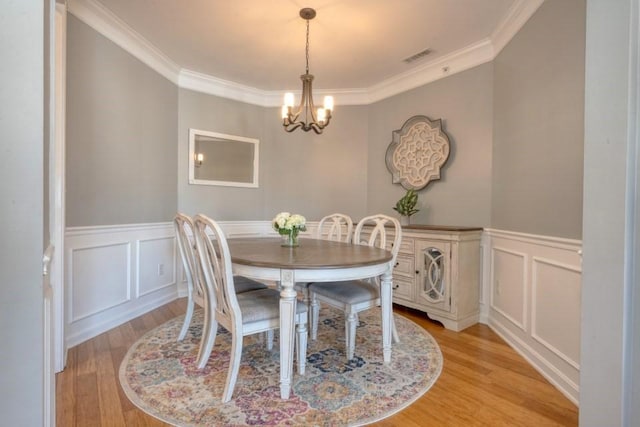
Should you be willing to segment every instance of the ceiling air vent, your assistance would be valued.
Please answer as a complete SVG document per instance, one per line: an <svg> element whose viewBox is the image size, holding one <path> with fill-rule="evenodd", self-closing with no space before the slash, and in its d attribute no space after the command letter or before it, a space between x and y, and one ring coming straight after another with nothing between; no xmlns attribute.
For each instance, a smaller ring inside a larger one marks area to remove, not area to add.
<svg viewBox="0 0 640 427"><path fill-rule="evenodd" d="M431 48L427 48L423 50L408 57L402 60L406 63L409 64L416 61L421 59L431 53Z"/></svg>

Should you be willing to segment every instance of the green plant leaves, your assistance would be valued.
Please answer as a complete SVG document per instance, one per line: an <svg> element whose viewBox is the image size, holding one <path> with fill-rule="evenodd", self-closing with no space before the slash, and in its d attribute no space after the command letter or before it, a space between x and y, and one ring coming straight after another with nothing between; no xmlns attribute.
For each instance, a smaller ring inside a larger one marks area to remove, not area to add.
<svg viewBox="0 0 640 427"><path fill-rule="evenodd" d="M410 216L418 212L420 210L415 208L417 203L418 197L417 193L412 189L406 191L406 193L396 204L393 208L395 210L399 213L404 216Z"/></svg>

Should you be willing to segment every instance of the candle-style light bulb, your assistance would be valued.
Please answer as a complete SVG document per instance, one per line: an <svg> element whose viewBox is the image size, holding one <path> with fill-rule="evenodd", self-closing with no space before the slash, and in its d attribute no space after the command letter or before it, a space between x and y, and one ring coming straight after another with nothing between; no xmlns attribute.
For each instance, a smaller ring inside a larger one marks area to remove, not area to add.
<svg viewBox="0 0 640 427"><path fill-rule="evenodd" d="M332 111L334 108L334 98L331 96L325 96L324 99L324 109L327 110Z"/></svg>
<svg viewBox="0 0 640 427"><path fill-rule="evenodd" d="M284 98L284 105L288 107L293 107L294 105L294 97L293 93L287 92L289 93L285 93Z"/></svg>
<svg viewBox="0 0 640 427"><path fill-rule="evenodd" d="M326 110L323 108L318 108L317 113L317 120L323 125L326 120Z"/></svg>
<svg viewBox="0 0 640 427"><path fill-rule="evenodd" d="M283 104L281 112L282 118L282 119L286 119L288 117L288 113L289 107L288 108L285 104L284 106Z"/></svg>

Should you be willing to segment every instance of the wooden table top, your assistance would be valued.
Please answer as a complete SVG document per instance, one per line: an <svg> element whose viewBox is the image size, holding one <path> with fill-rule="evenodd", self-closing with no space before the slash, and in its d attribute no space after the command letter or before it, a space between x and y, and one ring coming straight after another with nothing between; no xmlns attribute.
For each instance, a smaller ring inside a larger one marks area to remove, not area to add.
<svg viewBox="0 0 640 427"><path fill-rule="evenodd" d="M345 268L380 264L392 260L392 253L386 250L362 245L355 245L325 240L300 238L298 247L291 248L287 247L281 247L281 238L230 238L228 242L233 263L261 267L288 269L326 269Z"/></svg>

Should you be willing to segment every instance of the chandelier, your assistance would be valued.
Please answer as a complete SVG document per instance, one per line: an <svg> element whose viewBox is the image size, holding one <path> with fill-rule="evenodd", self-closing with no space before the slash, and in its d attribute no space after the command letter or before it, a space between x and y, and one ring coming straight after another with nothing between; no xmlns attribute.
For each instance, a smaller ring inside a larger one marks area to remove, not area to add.
<svg viewBox="0 0 640 427"><path fill-rule="evenodd" d="M317 134L321 134L323 130L329 123L331 118L334 105L334 101L332 96L324 96L324 108L316 108L313 101L312 92L312 83L314 76L309 73L309 21L316 16L316 11L311 8L302 8L299 13L301 18L306 19L306 73L300 76L302 83L302 95L300 103L296 111L293 110L294 106L294 97L293 93L286 93L284 97L284 104L282 108L282 112L283 126L287 132L292 132L297 129L300 128L306 132L312 130Z"/></svg>

